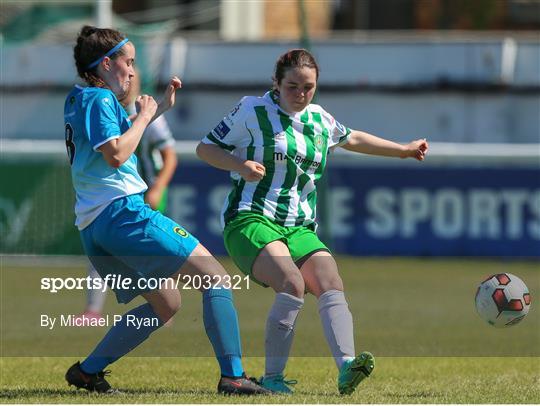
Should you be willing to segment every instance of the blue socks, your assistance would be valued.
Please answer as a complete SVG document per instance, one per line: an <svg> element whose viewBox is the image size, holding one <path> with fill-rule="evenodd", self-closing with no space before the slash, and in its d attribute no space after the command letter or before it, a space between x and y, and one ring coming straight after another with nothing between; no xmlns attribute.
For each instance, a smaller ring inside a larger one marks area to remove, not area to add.
<svg viewBox="0 0 540 406"><path fill-rule="evenodd" d="M121 321L116 322L90 355L81 363L81 368L85 373L92 374L102 371L107 366L126 354L146 340L150 335L153 332L163 325L162 322L152 309L151 305L147 303L138 307L123 315ZM145 326L143 321L149 320L149 326Z"/></svg>
<svg viewBox="0 0 540 406"><path fill-rule="evenodd" d="M203 317L205 329L213 347L220 367L222 376L235 377L242 376L244 372L241 361L241 349L239 329L237 314L233 302L231 290L222 288L216 288L203 291Z"/></svg>
<svg viewBox="0 0 540 406"><path fill-rule="evenodd" d="M236 377L242 376L244 372L241 361L241 348L238 321L236 311L233 303L231 289L210 289L203 292L203 316L206 332L211 342L221 370L221 376ZM92 374L102 371L106 366L114 362L142 343L156 330L163 325L159 318L152 309L151 305L147 303L136 308L122 316L122 320L116 323L109 331L93 351L81 364L81 368L85 373ZM148 326L137 324L143 320L154 320L155 322Z"/></svg>

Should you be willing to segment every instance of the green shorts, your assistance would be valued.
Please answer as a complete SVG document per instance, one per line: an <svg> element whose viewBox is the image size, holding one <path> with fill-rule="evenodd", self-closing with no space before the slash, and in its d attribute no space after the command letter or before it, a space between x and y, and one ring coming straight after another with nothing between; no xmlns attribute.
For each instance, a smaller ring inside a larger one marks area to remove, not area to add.
<svg viewBox="0 0 540 406"><path fill-rule="evenodd" d="M224 230L224 244L230 256L241 271L257 283L266 287L266 285L255 279L252 275L252 266L260 251L269 243L275 241L282 241L288 248L292 258L296 265L300 267L310 255L318 251L331 251L319 239L313 227L305 226L284 227L275 223L270 219L260 214L249 212L241 212L227 224Z"/></svg>

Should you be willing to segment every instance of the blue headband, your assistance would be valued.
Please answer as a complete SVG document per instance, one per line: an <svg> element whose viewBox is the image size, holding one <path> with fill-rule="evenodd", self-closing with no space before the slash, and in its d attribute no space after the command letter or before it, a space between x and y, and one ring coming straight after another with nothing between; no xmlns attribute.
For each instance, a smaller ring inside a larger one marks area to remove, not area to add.
<svg viewBox="0 0 540 406"><path fill-rule="evenodd" d="M122 46L126 44L129 40L130 39L126 38L120 42L114 47L110 50L104 55L98 59L87 66L88 70L93 68L99 64L105 57L108 57L118 51Z"/></svg>

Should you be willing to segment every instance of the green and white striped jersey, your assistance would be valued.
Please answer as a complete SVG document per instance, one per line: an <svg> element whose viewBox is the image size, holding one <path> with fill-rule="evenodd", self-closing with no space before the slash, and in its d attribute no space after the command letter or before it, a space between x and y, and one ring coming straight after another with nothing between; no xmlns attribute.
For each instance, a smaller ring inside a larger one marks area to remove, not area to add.
<svg viewBox="0 0 540 406"><path fill-rule="evenodd" d="M311 104L302 111L293 115L287 113L280 108L272 92L267 92L263 97L245 96L236 106L201 142L208 144L215 144L241 158L258 162L266 167L266 175L259 181L247 182L236 172L231 172L233 187L224 204L222 215L223 224L227 224L239 211L252 211L263 215L284 226L308 225L315 222L316 212L316 185L323 173L330 148L345 144L351 131L338 122L319 105Z"/></svg>

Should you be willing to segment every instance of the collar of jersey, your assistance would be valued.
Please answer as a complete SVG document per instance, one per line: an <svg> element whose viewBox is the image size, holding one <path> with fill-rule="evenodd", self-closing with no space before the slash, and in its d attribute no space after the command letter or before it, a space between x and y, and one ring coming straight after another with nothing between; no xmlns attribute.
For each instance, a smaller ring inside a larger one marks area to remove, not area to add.
<svg viewBox="0 0 540 406"><path fill-rule="evenodd" d="M283 109L278 103L277 97L275 95L273 90L269 90L271 91L266 92L264 96L262 96L276 106L277 109L282 112L286 115L294 118L298 118L299 119L305 112L309 107L309 105L301 111L296 113L291 114Z"/></svg>

